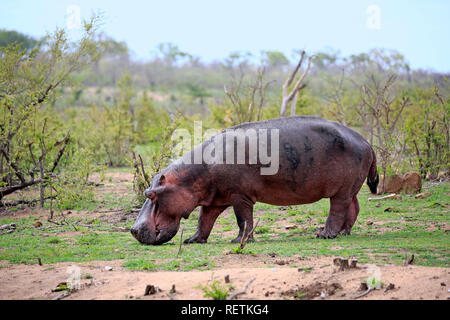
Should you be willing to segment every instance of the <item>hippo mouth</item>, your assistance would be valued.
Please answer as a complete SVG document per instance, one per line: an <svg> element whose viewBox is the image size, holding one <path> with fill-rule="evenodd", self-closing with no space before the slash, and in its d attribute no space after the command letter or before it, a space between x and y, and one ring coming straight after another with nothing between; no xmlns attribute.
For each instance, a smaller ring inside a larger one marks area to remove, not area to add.
<svg viewBox="0 0 450 320"><path fill-rule="evenodd" d="M142 228L138 230L132 228L131 232L134 237L141 243L147 245L160 245L169 241L175 236L178 230L179 224L173 227L163 228L152 232L147 228Z"/></svg>

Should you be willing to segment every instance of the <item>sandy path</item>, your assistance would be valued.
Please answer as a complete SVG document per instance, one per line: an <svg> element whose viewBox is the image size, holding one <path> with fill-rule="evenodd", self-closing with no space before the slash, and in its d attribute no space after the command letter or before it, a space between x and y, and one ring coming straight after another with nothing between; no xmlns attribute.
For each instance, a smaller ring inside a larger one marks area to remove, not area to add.
<svg viewBox="0 0 450 320"><path fill-rule="evenodd" d="M218 263L222 268L206 271L177 272L171 271L154 272L125 270L122 266L123 261L96 261L84 263L62 263L46 265L9 265L3 262L0 271L0 299L51 299L62 293L52 291L58 283L66 281L70 274L66 272L70 266L75 265L81 269L81 289L64 299L204 299L203 293L197 286L209 284L214 280L219 280L223 283L224 276L228 273L235 291L240 291L250 279L255 278L248 291L241 299L283 299L280 294L296 286L300 288L317 283L339 283L343 288L325 299L352 299L362 291L358 291L361 281L375 272L379 272L380 278L386 284L395 283L395 289L385 292L384 289L377 290L359 299L450 299L449 287L450 283L450 268L388 265L371 265L360 265L358 269L351 269L347 271L336 271L336 267L332 265L332 258L328 257L305 259L289 258L289 264L268 268L258 257L231 255ZM159 287L162 291L152 295L144 296L145 287L149 284ZM312 267L310 272L298 271L297 266ZM170 295L169 291L174 283L176 287L176 293ZM82 279L85 274L91 275L93 279ZM106 271L104 266L111 266L114 270ZM295 268L291 267L295 259L297 259Z"/></svg>

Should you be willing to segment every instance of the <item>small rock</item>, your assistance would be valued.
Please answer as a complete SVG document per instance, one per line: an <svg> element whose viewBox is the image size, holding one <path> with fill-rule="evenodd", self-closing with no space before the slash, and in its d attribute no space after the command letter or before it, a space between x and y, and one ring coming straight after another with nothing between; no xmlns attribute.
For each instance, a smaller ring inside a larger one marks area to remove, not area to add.
<svg viewBox="0 0 450 320"><path fill-rule="evenodd" d="M105 271L111 271L114 269L110 266L105 266Z"/></svg>
<svg viewBox="0 0 450 320"><path fill-rule="evenodd" d="M230 283L230 278L229 274L226 274L224 278L225 279L225 283Z"/></svg>
<svg viewBox="0 0 450 320"><path fill-rule="evenodd" d="M395 285L393 283L389 283L387 287L385 288L384 292L388 292L387 291L395 289Z"/></svg>
<svg viewBox="0 0 450 320"><path fill-rule="evenodd" d="M170 294L172 294L176 293L175 283L174 285L173 283L171 290L170 289Z"/></svg>
<svg viewBox="0 0 450 320"><path fill-rule="evenodd" d="M368 221L367 220L366 225L373 225L373 222L372 221Z"/></svg>
<svg viewBox="0 0 450 320"><path fill-rule="evenodd" d="M329 294L327 294L323 292L320 294L320 296L323 300L324 299L329 296L327 295Z"/></svg>
<svg viewBox="0 0 450 320"><path fill-rule="evenodd" d="M295 229L298 227L295 225L289 225L285 227L286 230Z"/></svg>
<svg viewBox="0 0 450 320"><path fill-rule="evenodd" d="M439 284L442 286L446 286L446 283L442 282Z"/></svg>
<svg viewBox="0 0 450 320"><path fill-rule="evenodd" d="M288 261L282 260L277 260L276 259L275 264L280 265L284 265L288 264Z"/></svg>
<svg viewBox="0 0 450 320"><path fill-rule="evenodd" d="M157 291L155 286L153 285L147 285L145 291L144 295L146 296L149 295L155 294Z"/></svg>
<svg viewBox="0 0 450 320"><path fill-rule="evenodd" d="M368 290L368 286L366 282L361 282L360 285L359 289L360 291L364 291Z"/></svg>
<svg viewBox="0 0 450 320"><path fill-rule="evenodd" d="M34 224L34 227L37 228L41 227L43 225L42 222L38 221L37 220Z"/></svg>

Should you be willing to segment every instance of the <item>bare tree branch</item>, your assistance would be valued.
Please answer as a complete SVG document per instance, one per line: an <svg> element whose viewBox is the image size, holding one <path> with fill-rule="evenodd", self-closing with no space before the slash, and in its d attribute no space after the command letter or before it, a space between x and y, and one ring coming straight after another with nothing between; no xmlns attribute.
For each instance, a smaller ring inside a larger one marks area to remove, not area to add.
<svg viewBox="0 0 450 320"><path fill-rule="evenodd" d="M285 116L286 109L288 104L291 104L291 116L295 115L295 107L298 96L300 90L304 89L306 85L302 83L302 82L309 71L311 66L312 59L314 56L309 57L307 66L303 73L301 74L299 78L295 84L293 89L289 93L289 87L292 83L296 75L300 69L303 63L305 56L306 52L302 50L300 59L296 67L290 75L283 85L282 90L282 97L283 95L282 103L280 111L280 116Z"/></svg>

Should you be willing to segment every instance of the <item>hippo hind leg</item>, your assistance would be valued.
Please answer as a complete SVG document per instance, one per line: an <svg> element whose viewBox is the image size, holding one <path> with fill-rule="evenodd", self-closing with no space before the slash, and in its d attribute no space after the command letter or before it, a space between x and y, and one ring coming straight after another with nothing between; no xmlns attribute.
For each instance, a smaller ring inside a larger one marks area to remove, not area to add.
<svg viewBox="0 0 450 320"><path fill-rule="evenodd" d="M335 196L330 199L330 211L325 226L317 235L318 238L335 238L342 230L346 220L348 211L351 205L352 199L344 198L340 198Z"/></svg>
<svg viewBox="0 0 450 320"><path fill-rule="evenodd" d="M358 195L354 195L346 217L345 222L340 233L346 235L350 235L351 231L352 228L358 216L359 210L360 210L358 201L357 196Z"/></svg>

